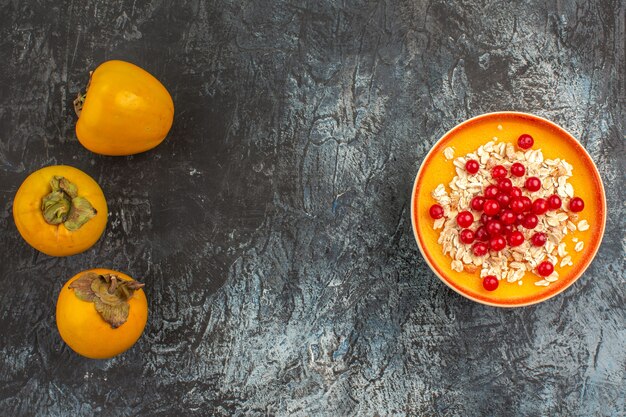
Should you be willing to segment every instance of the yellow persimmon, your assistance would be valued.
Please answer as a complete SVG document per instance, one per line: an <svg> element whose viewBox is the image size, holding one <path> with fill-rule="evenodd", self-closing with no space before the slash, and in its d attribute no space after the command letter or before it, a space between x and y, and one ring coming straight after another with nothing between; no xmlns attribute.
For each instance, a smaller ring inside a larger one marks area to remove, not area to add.
<svg viewBox="0 0 626 417"><path fill-rule="evenodd" d="M85 251L95 244L105 230L108 213L106 200L100 186L87 174L70 166L59 165L46 167L32 173L24 181L16 193L13 204L13 215L16 226L22 237L34 248L50 256L65 256L72 255Z"/></svg>
<svg viewBox="0 0 626 417"><path fill-rule="evenodd" d="M78 97L74 104L79 117L76 127L76 133L80 143L92 152L105 155L130 155L146 151L155 147L163 141L172 126L174 111L174 104L168 91L154 76L136 65L123 61L113 60L102 63L92 74L86 94Z"/></svg>
<svg viewBox="0 0 626 417"><path fill-rule="evenodd" d="M78 354L94 359L104 359L113 357L127 350L134 345L141 335L147 322L148 308L146 296L142 289L143 284L120 272L107 269L93 269L79 273L68 280L61 290L56 307L56 322L61 338Z"/></svg>

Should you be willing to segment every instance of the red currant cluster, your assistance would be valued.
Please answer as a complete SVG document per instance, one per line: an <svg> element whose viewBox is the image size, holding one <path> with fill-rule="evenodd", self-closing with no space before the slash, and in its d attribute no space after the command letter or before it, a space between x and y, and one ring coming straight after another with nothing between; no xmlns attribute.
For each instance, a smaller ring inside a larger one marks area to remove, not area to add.
<svg viewBox="0 0 626 417"><path fill-rule="evenodd" d="M460 241L466 244L473 244L472 251L475 256L485 256L490 250L498 252L508 247L521 246L526 238L519 228L531 230L536 227L540 216L551 210L558 210L562 205L561 198L555 194L547 198L537 198L533 201L529 196L524 195L521 188L513 186L511 179L507 177L507 169L501 165L497 165L491 169L491 176L495 183L486 187L483 194L473 197L470 203L472 209L482 213L479 220L479 226L474 230L470 229L475 220L471 211L460 211L456 217L456 222L462 229L459 235ZM525 179L524 188L529 194L540 190L542 186L539 178L532 176ZM542 276L549 276L554 270L554 265L548 261L543 261L537 267L537 273ZM515 177L523 177L527 171L523 164L517 162L510 165L510 174ZM533 246L543 246L547 240L546 234L538 231L529 238ZM518 146L523 149L531 148L535 140L529 135L523 133L518 140ZM489 275L483 279L483 287L490 291L497 289L498 283L497 277ZM569 201L569 209L573 212L581 212L585 205L581 198L575 197ZM477 160L468 160L465 165L466 171L472 175L478 173L480 166ZM436 204L430 207L430 215L434 220L443 217L444 211L440 205Z"/></svg>

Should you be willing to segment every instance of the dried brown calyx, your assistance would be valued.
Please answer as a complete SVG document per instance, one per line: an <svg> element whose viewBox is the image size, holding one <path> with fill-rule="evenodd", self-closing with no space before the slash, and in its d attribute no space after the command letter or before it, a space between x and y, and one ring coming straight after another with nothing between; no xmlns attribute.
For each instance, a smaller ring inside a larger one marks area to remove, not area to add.
<svg viewBox="0 0 626 417"><path fill-rule="evenodd" d="M87 272L70 284L69 288L74 290L77 297L84 301L93 302L96 310L105 321L110 324L112 328L117 328L127 321L130 307L128 300L131 299L136 290L145 286L145 284L135 281L126 281L113 274L106 274L102 275L91 272Z"/></svg>
<svg viewBox="0 0 626 417"><path fill-rule="evenodd" d="M50 182L52 191L43 198L41 208L44 219L48 224L55 225L63 223L66 228L71 231L77 230L84 224L96 215L97 211L86 198L78 196L78 190L75 184L61 176L54 176Z"/></svg>
<svg viewBox="0 0 626 417"><path fill-rule="evenodd" d="M85 100L87 96L87 92L89 88L93 71L92 72L91 70L89 74L90 78L85 90L85 93L79 92L76 99L73 102L74 109L77 116L80 118L80 117Z"/></svg>

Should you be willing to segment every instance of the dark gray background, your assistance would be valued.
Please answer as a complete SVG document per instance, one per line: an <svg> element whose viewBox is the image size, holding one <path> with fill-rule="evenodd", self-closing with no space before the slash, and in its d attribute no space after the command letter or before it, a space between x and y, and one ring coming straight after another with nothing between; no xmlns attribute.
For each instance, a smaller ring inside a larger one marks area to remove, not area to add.
<svg viewBox="0 0 626 417"><path fill-rule="evenodd" d="M508 1L234 1L0 1L0 190L1 200L0 415L290 415L567 416L624 415L626 351L624 272L625 194L625 3L616 0L536 1L515 5ZM422 158L442 133L465 118L496 110L522 110L550 118L576 135L597 163L606 186L609 211L605 240L590 270L565 293L538 306L512 310L489 308L461 298L442 284L427 267L414 242L409 216L411 185ZM72 101L98 63L115 58L129 60L151 71L171 92L177 109L169 139L153 151L131 157L104 157L89 153L75 139ZM10 201L27 174L48 164L70 164L87 172L101 184L109 202L110 218L104 237L88 252L68 258L52 258L36 252L20 238L12 220ZM76 272L98 266L120 269L145 282L151 313L144 335L130 351L110 361L91 361L75 355L60 339L54 321L55 300L63 283Z"/></svg>

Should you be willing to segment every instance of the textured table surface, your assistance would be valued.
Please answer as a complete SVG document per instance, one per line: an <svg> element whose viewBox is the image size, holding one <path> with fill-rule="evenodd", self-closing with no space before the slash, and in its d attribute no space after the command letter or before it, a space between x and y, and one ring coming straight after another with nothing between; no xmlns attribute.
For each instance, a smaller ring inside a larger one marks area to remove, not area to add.
<svg viewBox="0 0 626 417"><path fill-rule="evenodd" d="M0 1L0 272L0 415L18 415L235 415L624 416L626 359L625 222L626 5L618 0L532 1L520 6L508 1L250 1ZM495 110L521 110L548 117L573 133L593 156L605 183L609 208L606 235L596 259L584 276L562 295L536 306L506 311L475 304L450 291L429 271L414 242L409 216L411 185L421 160L440 134L468 117ZM72 101L98 63L114 58L128 60L148 69L170 89L176 106L175 124L167 140L153 151L131 157L103 157L89 153L75 139ZM36 252L20 238L11 217L12 197L28 173L48 164L70 164L87 172L100 183L109 201L110 217L104 237L87 253L67 258L52 258ZM151 315L143 337L129 352L109 361L91 361L75 355L60 339L54 320L55 301L63 282L75 273L97 265L122 270L146 283Z"/></svg>

